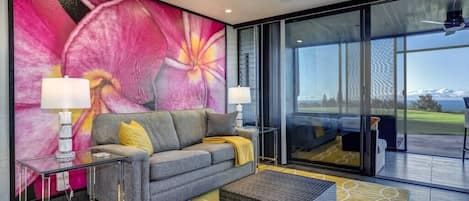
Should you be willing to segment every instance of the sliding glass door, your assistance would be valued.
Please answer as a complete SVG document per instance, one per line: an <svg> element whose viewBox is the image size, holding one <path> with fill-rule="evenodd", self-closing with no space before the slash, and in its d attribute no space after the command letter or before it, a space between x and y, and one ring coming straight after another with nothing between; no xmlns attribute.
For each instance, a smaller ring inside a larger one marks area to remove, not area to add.
<svg viewBox="0 0 469 201"><path fill-rule="evenodd" d="M469 49L469 30L463 29L453 33L446 33L441 25L423 22L429 19L442 21L447 17L447 13L456 10L460 10L464 13L469 13L469 4L461 1L462 5L451 4L459 1L402 0L371 6L372 66L372 79L375 78L372 88L372 109L373 113L387 116L396 120L383 122L387 129L380 131L380 136L387 141L387 151L398 150L427 155L433 155L459 158L461 154L462 139L465 107L463 97L469 96L466 76L469 71L466 66Z"/></svg>
<svg viewBox="0 0 469 201"><path fill-rule="evenodd" d="M356 169L361 167L361 154L363 142L361 88L363 76L362 71L361 11L355 11L322 17L287 21L285 27L286 94L287 98L286 111L286 133L288 141L288 155L290 161L306 164L314 164Z"/></svg>
<svg viewBox="0 0 469 201"><path fill-rule="evenodd" d="M249 120L260 128L271 127L278 129L279 146L282 154L278 153L283 162L317 166L324 166L355 171L371 175L375 173L375 166L380 166L376 159L383 159L383 152L377 153L377 147L383 146L378 141L379 123L383 116L393 111L395 97L389 100L389 94L393 94L394 90L385 89L382 93L374 93L372 87L382 79L378 75L381 70L377 67L373 73L373 61L370 22L370 5L336 12L257 25L238 30L239 64L239 85L250 86L253 90L254 101L247 110ZM269 156L273 156L271 149L273 145L272 135L267 135L264 152ZM373 108L371 99L379 100L380 106ZM384 110L378 108L390 103Z"/></svg>

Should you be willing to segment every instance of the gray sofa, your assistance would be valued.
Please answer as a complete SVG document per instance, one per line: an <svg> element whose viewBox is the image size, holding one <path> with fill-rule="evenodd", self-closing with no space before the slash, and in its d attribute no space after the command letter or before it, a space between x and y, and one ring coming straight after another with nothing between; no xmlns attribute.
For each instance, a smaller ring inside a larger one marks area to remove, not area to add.
<svg viewBox="0 0 469 201"><path fill-rule="evenodd" d="M157 112L122 114L102 114L96 117L93 123L92 136L93 150L113 153L128 156L128 163L125 163L125 193L127 201L170 201L187 200L256 172L256 160L239 167L234 167L234 151L231 144L204 144L200 142L207 132L207 109L190 110L167 112ZM134 120L140 123L147 131L151 139L155 153L149 156L145 151L131 147L119 145L118 132L120 122ZM117 187L118 169L116 165L97 168L95 189L98 200L103 201L117 200ZM257 158L258 147L257 130L237 129L237 134L253 141L255 158Z"/></svg>

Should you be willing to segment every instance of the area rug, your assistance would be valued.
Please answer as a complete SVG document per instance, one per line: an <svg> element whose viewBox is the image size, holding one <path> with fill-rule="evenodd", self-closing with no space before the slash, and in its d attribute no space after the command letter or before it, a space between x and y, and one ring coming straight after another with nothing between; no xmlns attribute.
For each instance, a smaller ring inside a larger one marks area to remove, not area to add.
<svg viewBox="0 0 469 201"><path fill-rule="evenodd" d="M292 153L292 157L296 159L300 159L315 162L329 163L331 164L348 166L353 167L360 167L360 152L344 151L342 149L342 140L341 136L337 136L335 140L326 144L320 146L310 151L297 151Z"/></svg>
<svg viewBox="0 0 469 201"><path fill-rule="evenodd" d="M331 181L336 183L337 193L337 201L409 201L409 194L408 190L366 182L333 176L305 171L268 165L260 164L257 171L270 170L277 171L285 173L299 175L312 178L324 180ZM219 201L219 191L215 190L196 198L192 201Z"/></svg>

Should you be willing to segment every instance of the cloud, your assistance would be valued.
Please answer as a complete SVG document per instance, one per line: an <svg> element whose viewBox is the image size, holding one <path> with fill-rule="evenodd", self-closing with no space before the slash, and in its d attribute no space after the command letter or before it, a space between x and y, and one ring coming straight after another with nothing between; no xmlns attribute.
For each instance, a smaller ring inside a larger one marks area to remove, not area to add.
<svg viewBox="0 0 469 201"><path fill-rule="evenodd" d="M469 91L461 90L455 90L446 88L442 88L440 89L424 89L412 90L408 90L407 93L408 98L412 99L413 98L418 98L418 96L422 95L431 94L434 98L445 99L453 99L465 97L469 96Z"/></svg>

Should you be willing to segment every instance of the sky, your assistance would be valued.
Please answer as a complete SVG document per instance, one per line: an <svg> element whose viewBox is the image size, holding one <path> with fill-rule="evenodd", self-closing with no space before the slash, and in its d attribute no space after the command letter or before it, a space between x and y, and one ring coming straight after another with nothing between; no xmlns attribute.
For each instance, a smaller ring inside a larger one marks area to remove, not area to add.
<svg viewBox="0 0 469 201"><path fill-rule="evenodd" d="M338 92L338 45L328 45L326 46L318 46L314 47L300 48L299 53L299 68L300 91L299 96L304 96L316 99L322 99L324 93L329 97L336 97Z"/></svg>
<svg viewBox="0 0 469 201"><path fill-rule="evenodd" d="M412 90L433 89L440 89L444 88L459 91L469 91L469 47L417 52L407 54L407 87L408 91ZM326 45L322 46L300 48L299 53L299 65L300 95L307 99L322 99L323 93L330 97L336 97L338 90L338 45ZM450 36L446 36L442 33L409 36L407 39L407 46L408 50L441 47L456 45L469 45L469 30L464 30ZM402 57L398 57L398 63L402 61ZM403 82L402 76L397 82Z"/></svg>
<svg viewBox="0 0 469 201"><path fill-rule="evenodd" d="M436 89L447 88L455 90L469 90L469 48L458 48L456 49L451 49L423 52L409 53L407 56L408 63L407 64L408 90L428 89Z"/></svg>
<svg viewBox="0 0 469 201"><path fill-rule="evenodd" d="M408 90L428 89L437 89L446 88L456 90L469 90L469 47L459 48L421 52L409 53L407 55L407 75L408 81L407 86ZM408 38L409 49L414 49L420 47L436 47L440 46L469 44L469 30L464 30L453 35L445 37L442 33L432 34L424 36L416 36Z"/></svg>

